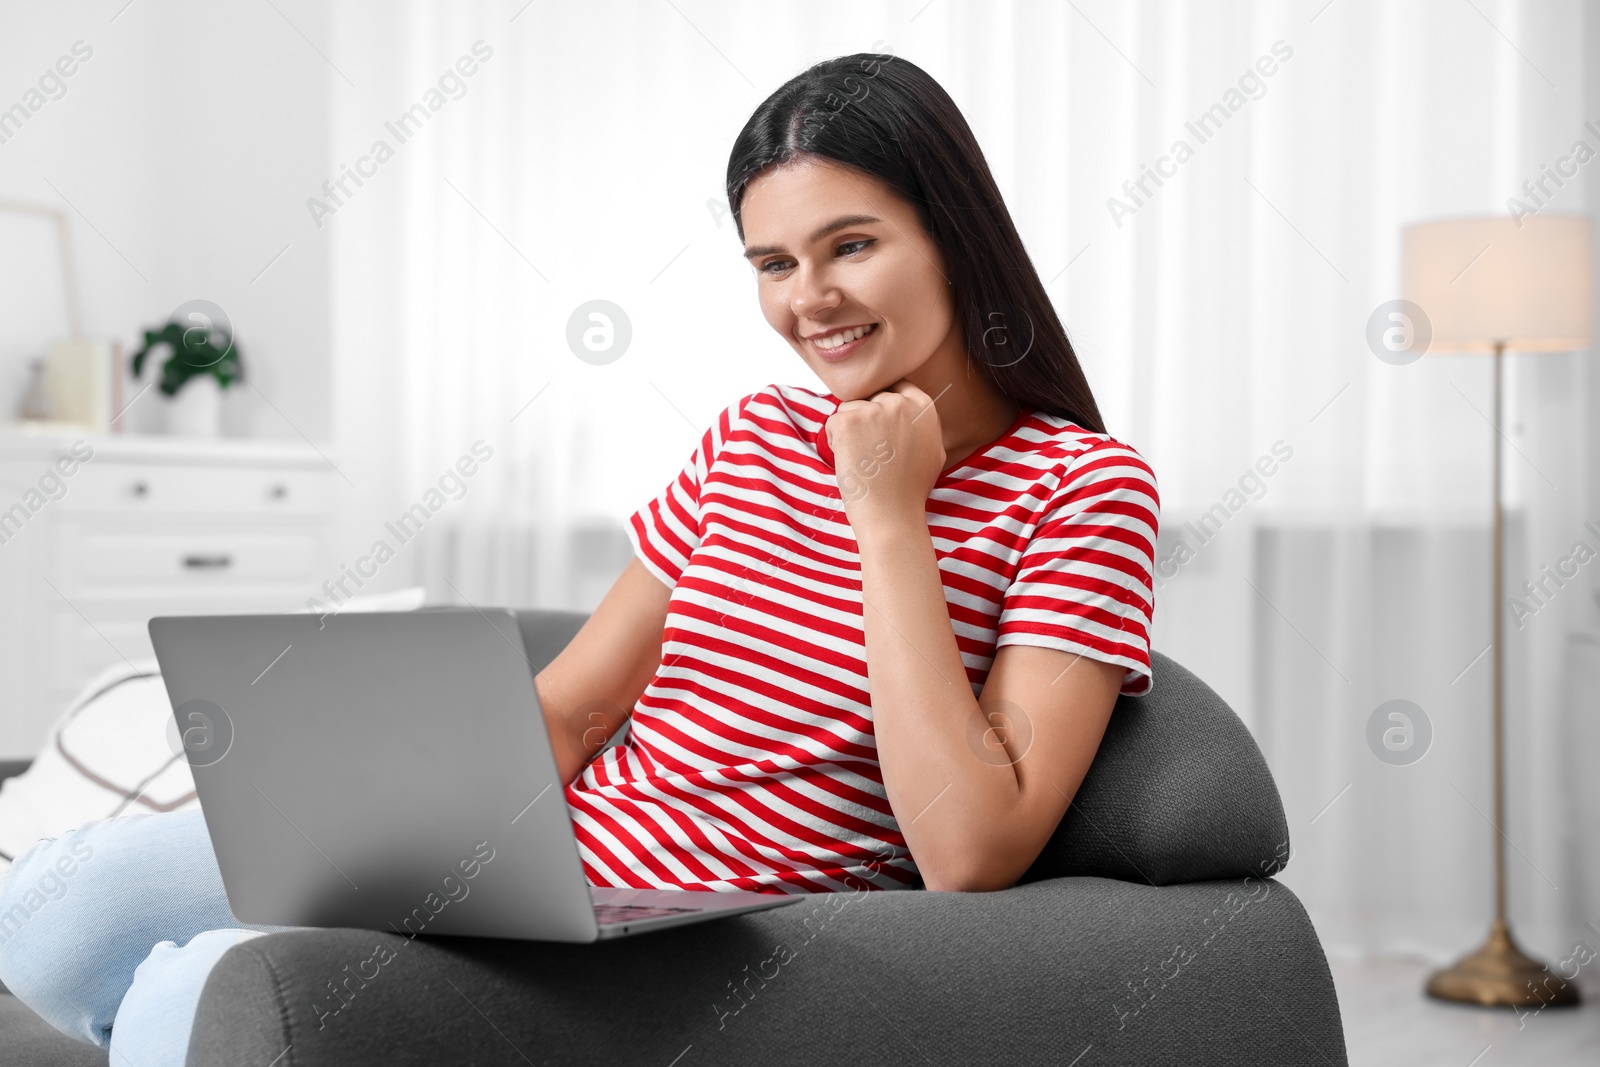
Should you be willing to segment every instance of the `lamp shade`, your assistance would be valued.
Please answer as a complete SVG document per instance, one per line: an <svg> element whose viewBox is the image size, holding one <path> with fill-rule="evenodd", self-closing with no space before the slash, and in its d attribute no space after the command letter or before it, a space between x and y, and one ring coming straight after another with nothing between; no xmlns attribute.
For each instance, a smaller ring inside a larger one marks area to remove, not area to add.
<svg viewBox="0 0 1600 1067"><path fill-rule="evenodd" d="M1424 311L1432 328L1431 349L1458 350L1491 348L1497 341L1522 351L1574 351L1589 348L1593 335L1594 246L1593 222L1590 216L1545 214L1517 219L1495 216L1438 220L1407 226L1402 233L1403 296Z"/></svg>

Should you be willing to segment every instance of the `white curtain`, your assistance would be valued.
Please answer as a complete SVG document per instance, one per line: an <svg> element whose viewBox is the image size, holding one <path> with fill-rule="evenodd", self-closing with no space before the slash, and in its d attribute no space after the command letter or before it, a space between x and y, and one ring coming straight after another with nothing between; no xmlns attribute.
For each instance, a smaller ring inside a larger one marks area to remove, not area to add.
<svg viewBox="0 0 1600 1067"><path fill-rule="evenodd" d="M333 166L353 166L383 138L394 153L323 222L334 254L337 456L358 493L344 530L354 556L480 440L495 450L413 543L398 546L382 582L425 581L438 599L590 609L628 557L620 522L678 470L702 430L726 403L772 381L818 384L761 319L720 190L738 128L766 94L819 57L891 50L937 77L967 114L1075 342L1113 433L1144 451L1159 476L1164 506L1156 644L1218 688L1254 731L1278 779L1297 852L1285 878L1305 902L1331 951L1409 951L1440 961L1476 944L1490 914L1489 670L1489 360L1431 356L1404 367L1378 361L1364 339L1370 313L1399 294L1400 227L1428 217L1494 213L1580 138L1600 99L1586 81L1595 21L1576 3L1015 3L743 4L722 0L554 5L340 5L331 18ZM1513 914L1523 940L1550 959L1564 958L1600 913L1596 585L1596 564L1519 627L1508 620L1509 871ZM1514 589L1590 534L1595 375L1586 354L1507 358L1507 577ZM1433 724L1431 751L1409 767L1381 763L1365 741L1369 715L1391 698L1414 701ZM623 308L633 336L621 359L597 367L567 345L568 317L591 299ZM491 51L403 144L387 129L480 42ZM1585 211L1596 181L1588 172L1556 191L1548 210ZM1192 154L1165 161L1181 138Z"/></svg>

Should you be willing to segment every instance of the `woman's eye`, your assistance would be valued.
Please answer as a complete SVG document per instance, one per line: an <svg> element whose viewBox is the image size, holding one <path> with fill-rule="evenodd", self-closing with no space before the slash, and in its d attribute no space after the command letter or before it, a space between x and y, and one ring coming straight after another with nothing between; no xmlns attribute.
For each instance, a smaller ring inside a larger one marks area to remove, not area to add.
<svg viewBox="0 0 1600 1067"><path fill-rule="evenodd" d="M835 251L841 255L855 255L875 242L875 239L860 239L840 244ZM759 273L776 274L788 269L792 265L792 261L780 259L765 261L758 269Z"/></svg>

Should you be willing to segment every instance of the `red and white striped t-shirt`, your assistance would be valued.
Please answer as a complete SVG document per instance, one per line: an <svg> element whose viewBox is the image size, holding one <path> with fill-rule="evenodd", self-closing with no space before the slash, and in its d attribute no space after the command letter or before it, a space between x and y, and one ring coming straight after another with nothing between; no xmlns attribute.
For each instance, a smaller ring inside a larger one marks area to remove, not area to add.
<svg viewBox="0 0 1600 1067"><path fill-rule="evenodd" d="M591 885L797 893L916 887L920 877L886 796L876 750L864 641L860 560L822 427L841 401L797 386L771 385L730 405L707 432L678 477L630 518L629 535L642 562L672 590L659 668L633 710L629 736L590 763L566 791L586 875ZM1125 667L1122 692L1140 696L1151 688L1149 650L1158 501L1154 474L1134 449L1065 420L1023 407L1010 429L938 478L925 507L954 632L973 692L981 690L998 646L1017 643L1060 649Z"/></svg>

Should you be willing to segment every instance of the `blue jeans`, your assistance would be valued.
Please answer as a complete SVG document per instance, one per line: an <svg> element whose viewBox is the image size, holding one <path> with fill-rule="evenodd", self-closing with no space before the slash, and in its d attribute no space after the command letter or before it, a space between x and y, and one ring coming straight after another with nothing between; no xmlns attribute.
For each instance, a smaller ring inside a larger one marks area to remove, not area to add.
<svg viewBox="0 0 1600 1067"><path fill-rule="evenodd" d="M229 947L262 934L292 927L244 925L230 911L202 812L195 810L101 820L41 841L17 859L0 889L0 979L15 996L63 1033L109 1050L111 1064L132 1067L183 1067L196 1008L209 970Z"/></svg>

